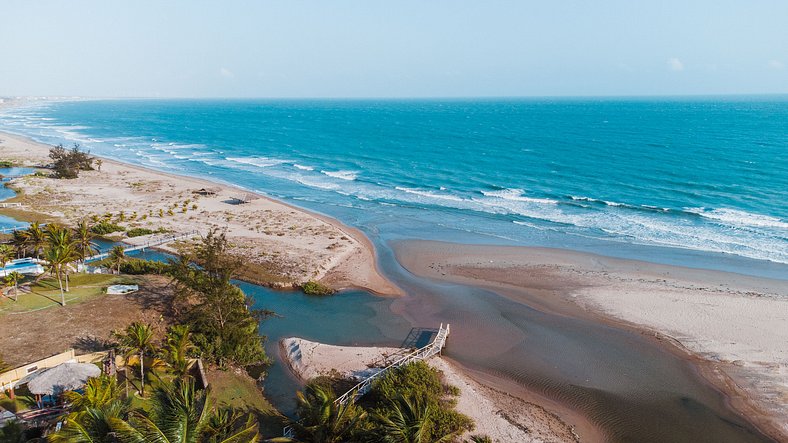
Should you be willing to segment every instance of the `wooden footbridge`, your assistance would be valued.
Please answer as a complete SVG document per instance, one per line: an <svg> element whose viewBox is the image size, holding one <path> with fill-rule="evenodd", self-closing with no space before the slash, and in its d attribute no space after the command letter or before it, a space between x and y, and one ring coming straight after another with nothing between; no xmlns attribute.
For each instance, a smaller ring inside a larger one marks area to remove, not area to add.
<svg viewBox="0 0 788 443"><path fill-rule="evenodd" d="M440 354L446 343L450 330L450 325L446 323L445 327L442 322L438 330L428 329L414 328L404 342L402 346L406 346L410 343L417 343L422 340L425 334L433 335L432 339L428 344L409 353L399 358L371 376L361 381L335 400L335 405L345 405L350 403L354 403L360 398L371 390L374 382L382 377L390 371L416 361L429 359L433 356ZM283 436L289 438L295 438L294 429L290 426L286 426L283 431Z"/></svg>
<svg viewBox="0 0 788 443"><path fill-rule="evenodd" d="M343 404L353 403L369 391L376 380L383 377L389 371L419 360L426 360L435 355L440 353L445 344L450 331L450 326L441 324L432 341L426 345L400 358L382 369L378 372L360 382L341 396L336 399L335 404Z"/></svg>
<svg viewBox="0 0 788 443"><path fill-rule="evenodd" d="M186 233L171 235L159 236L141 245L132 245L124 248L124 253L142 250L181 240L188 239L200 234L198 230L194 230ZM85 262L100 260L108 257L111 252L105 252L90 256L85 259Z"/></svg>

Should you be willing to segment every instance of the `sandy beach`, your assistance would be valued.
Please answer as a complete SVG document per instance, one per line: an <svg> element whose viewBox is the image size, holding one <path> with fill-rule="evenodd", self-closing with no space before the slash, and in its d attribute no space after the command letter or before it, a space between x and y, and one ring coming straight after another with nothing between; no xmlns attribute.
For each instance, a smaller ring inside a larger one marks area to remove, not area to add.
<svg viewBox="0 0 788 443"><path fill-rule="evenodd" d="M255 265L253 272L260 278L255 281L287 287L310 280L318 280L336 289L363 288L382 295L396 295L401 291L381 275L376 268L374 248L362 233L331 219L231 186L194 178L163 173L102 158L101 170L83 171L77 179L67 180L29 176L13 180L10 185L22 194L12 200L22 204L23 208L11 208L9 214L58 221L69 224L93 215L113 214L113 221L128 228L137 227L166 230L176 234L196 231L204 235L211 227L225 230L234 252ZM0 133L0 157L27 166L40 166L49 163L48 154L50 147L10 134ZM129 239L133 243L144 242L150 238L146 236ZM210 189L211 195L199 195L193 191ZM122 212L126 221L117 222L117 215ZM239 205L238 199L249 200Z"/></svg>
<svg viewBox="0 0 788 443"><path fill-rule="evenodd" d="M496 442L566 442L579 441L573 430L554 414L542 407L480 384L449 360L436 356L427 362L443 373L444 382L460 389L457 410L473 419L476 424L473 434L486 434ZM404 352L402 348L336 346L314 342L298 338L287 338L280 341L281 351L295 374L306 381L318 376L338 373L345 378L362 379L372 374Z"/></svg>
<svg viewBox="0 0 788 443"><path fill-rule="evenodd" d="M397 245L397 257L401 264L414 274L435 279L488 287L511 298L545 310L577 316L578 306L585 315L634 329L657 339L698 362L704 376L729 395L732 406L775 435L788 435L788 351L784 344L788 341L788 281L758 278L735 274L662 265L545 248L475 246L433 242L404 242Z"/></svg>

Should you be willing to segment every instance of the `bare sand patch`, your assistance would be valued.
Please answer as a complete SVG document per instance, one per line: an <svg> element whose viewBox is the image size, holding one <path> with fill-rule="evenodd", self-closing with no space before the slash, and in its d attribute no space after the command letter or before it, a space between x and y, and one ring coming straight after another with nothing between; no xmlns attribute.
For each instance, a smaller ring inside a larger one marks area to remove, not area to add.
<svg viewBox="0 0 788 443"><path fill-rule="evenodd" d="M203 234L212 228L225 229L233 251L258 267L272 283L285 287L311 280L323 281L336 289L359 287L384 295L396 295L401 291L378 272L373 246L361 232L333 220L239 188L195 178L163 173L103 158L101 170L81 172L78 179L68 180L31 176L14 179L10 185L23 193L14 200L23 204L24 209L72 224L86 217L112 214L114 221L124 226L167 230L174 233L198 232ZM39 166L49 163L47 146L13 135L0 133L0 157L26 165ZM215 192L203 196L193 191L208 189ZM124 221L116 221L122 211ZM240 205L239 200L249 201Z"/></svg>

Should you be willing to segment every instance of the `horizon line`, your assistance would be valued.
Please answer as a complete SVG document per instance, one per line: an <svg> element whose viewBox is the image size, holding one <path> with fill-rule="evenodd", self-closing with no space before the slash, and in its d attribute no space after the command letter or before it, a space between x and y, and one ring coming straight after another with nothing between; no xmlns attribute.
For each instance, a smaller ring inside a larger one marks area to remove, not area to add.
<svg viewBox="0 0 788 443"><path fill-rule="evenodd" d="M436 96L299 96L159 96L91 96L67 95L0 95L0 99L9 100L294 100L341 100L345 101L390 100L414 101L423 100L516 100L539 99L593 99L688 98L743 97L788 97L788 92L759 92L757 93L708 93L686 94L616 94L602 95L598 94L576 95L502 95Z"/></svg>

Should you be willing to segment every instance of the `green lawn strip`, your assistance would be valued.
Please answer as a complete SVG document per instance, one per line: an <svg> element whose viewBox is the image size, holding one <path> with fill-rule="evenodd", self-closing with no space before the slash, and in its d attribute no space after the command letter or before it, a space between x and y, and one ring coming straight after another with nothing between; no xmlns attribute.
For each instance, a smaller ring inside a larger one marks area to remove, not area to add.
<svg viewBox="0 0 788 443"><path fill-rule="evenodd" d="M257 385L254 379L244 373L237 373L232 370L223 371L219 370L209 370L207 375L210 389L210 397L214 404L221 406L229 406L250 412L256 415L260 423L263 436L268 437L281 436L284 421L281 415L264 396L262 391Z"/></svg>
<svg viewBox="0 0 788 443"><path fill-rule="evenodd" d="M20 292L18 300L14 302L12 293L7 297L0 298L0 313L19 313L30 312L57 306L60 306L60 291L56 278L46 278L34 283L30 287L31 292L27 293ZM118 283L128 283L134 281L126 277L120 277L115 275L99 274L72 274L70 278L70 291L65 294L66 304L83 302L103 294L106 286Z"/></svg>

